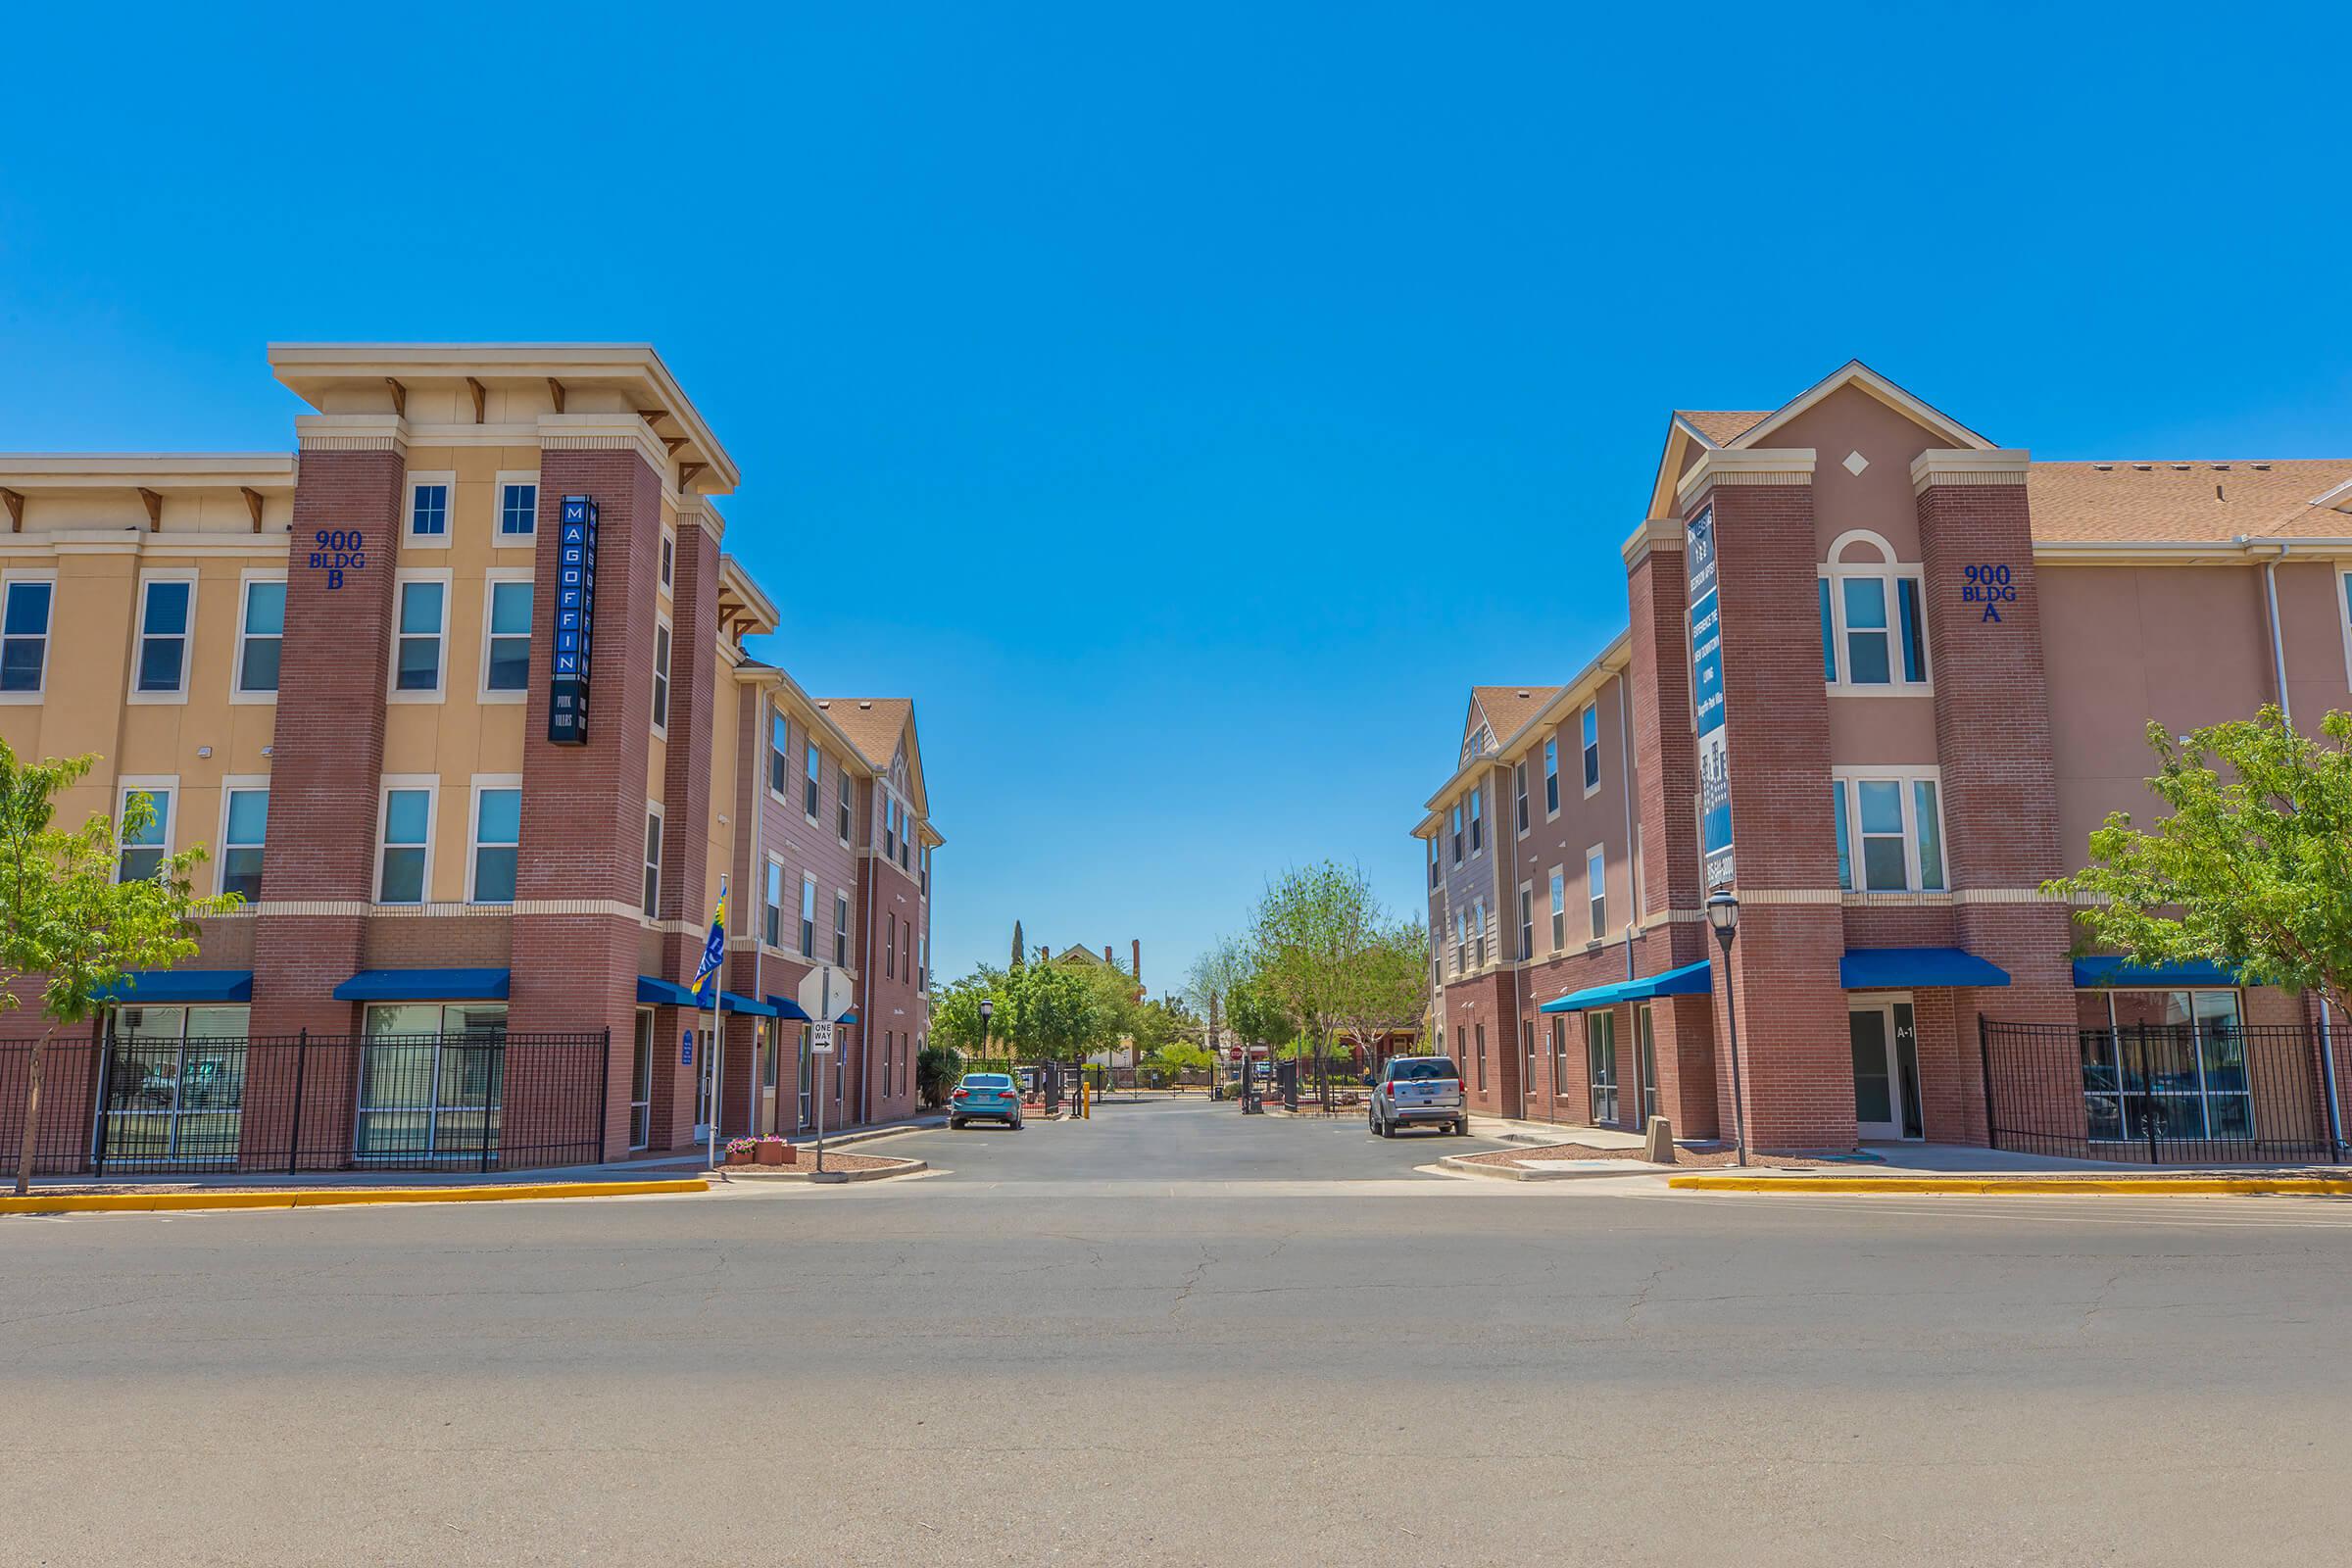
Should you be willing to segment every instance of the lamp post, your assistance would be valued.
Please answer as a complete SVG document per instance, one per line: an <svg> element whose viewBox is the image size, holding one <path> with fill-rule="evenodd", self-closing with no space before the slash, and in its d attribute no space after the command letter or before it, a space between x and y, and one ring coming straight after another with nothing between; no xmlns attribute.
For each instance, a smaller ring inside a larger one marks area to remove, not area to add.
<svg viewBox="0 0 2352 1568"><path fill-rule="evenodd" d="M1737 1006L1730 966L1730 956L1739 919L1740 904L1733 892L1726 890L1711 895L1706 905L1707 919L1716 936L1723 955L1723 979L1728 1018L1738 1164L1744 1168L1748 1163L1737 1021Z"/></svg>

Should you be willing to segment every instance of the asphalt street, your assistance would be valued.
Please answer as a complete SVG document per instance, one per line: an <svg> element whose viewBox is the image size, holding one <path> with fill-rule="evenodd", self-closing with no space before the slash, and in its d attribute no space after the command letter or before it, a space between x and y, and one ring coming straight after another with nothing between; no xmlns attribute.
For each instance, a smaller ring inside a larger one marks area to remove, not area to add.
<svg viewBox="0 0 2352 1568"><path fill-rule="evenodd" d="M1475 1140L1374 1141L1357 1125L1241 1117L1231 1105L1108 1104L1092 1122L909 1135L863 1147L929 1158L938 1174L872 1185L552 1203L0 1219L0 1563L1409 1564L2215 1564L2352 1561L2352 1207L2329 1200L1786 1198L1668 1193L1648 1182L1539 1185L1460 1180L1417 1168Z"/></svg>

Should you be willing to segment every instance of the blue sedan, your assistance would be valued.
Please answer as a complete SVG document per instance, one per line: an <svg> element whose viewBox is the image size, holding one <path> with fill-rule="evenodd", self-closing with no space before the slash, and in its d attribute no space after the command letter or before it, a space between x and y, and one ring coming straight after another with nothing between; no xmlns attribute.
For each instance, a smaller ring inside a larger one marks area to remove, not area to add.
<svg viewBox="0 0 2352 1568"><path fill-rule="evenodd" d="M950 1129L961 1129L970 1119L998 1119L1016 1132L1023 1127L1020 1090L1009 1073L974 1072L964 1074L952 1096L949 1110Z"/></svg>

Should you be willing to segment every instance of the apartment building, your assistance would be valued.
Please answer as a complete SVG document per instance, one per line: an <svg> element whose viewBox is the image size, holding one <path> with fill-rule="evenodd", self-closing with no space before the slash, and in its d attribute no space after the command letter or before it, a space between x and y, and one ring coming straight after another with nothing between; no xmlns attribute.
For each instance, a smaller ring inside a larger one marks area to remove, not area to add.
<svg viewBox="0 0 2352 1568"><path fill-rule="evenodd" d="M1630 1128L1665 1113L1680 1137L1732 1136L1735 1126L1730 1005L1738 1004L1740 1113L1762 1149L1841 1149L1872 1141L1928 1140L2122 1158L2158 1157L2158 1142L2271 1155L2324 1152L2339 1139L2343 1044L2316 1000L2244 985L2218 965L2144 972L2090 947L2043 882L2083 863L2089 831L2113 808L2152 815L2146 723L2179 733L2278 702L2309 732L2328 710L2352 708L2352 460L2041 462L1991 441L1857 363L1771 412L1674 412L1642 519L1625 542L1627 628L1564 684L1474 688L1451 771L1421 816L1439 1019L1476 1103L1494 1112ZM1740 905L1727 974L1704 906L1721 891Z"/></svg>
<svg viewBox="0 0 2352 1568"><path fill-rule="evenodd" d="M717 1113L720 1132L793 1131L823 1111L832 1126L903 1114L926 1023L932 826L912 708L905 699L816 699L747 644L778 629L783 612L723 545L737 466L658 355L646 345L281 344L269 349L270 369L303 403L290 451L255 454L0 456L0 737L28 758L96 754L99 765L61 806L67 819L148 796L156 823L123 853L122 875L145 875L163 850L207 846L198 889L241 894L242 907L202 923L199 956L172 972L130 977L85 1051L62 1054L39 1133L42 1161L336 1165L615 1158L689 1146ZM797 986L813 967L833 970L857 1009L831 1056L813 1055ZM720 1035L691 982L724 876L730 889Z"/></svg>

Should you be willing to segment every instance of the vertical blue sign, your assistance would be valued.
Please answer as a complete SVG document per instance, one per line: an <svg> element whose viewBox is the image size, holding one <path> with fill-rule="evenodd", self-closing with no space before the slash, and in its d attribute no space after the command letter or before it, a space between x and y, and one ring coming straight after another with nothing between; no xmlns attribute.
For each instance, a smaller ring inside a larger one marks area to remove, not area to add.
<svg viewBox="0 0 2352 1568"><path fill-rule="evenodd" d="M557 539L558 574L553 622L551 701L548 739L558 745L584 745L587 740L598 509L592 497L568 495L563 499Z"/></svg>
<svg viewBox="0 0 2352 1568"><path fill-rule="evenodd" d="M1733 883L1735 870L1717 574L1717 551L1711 505L1689 521L1687 535L1693 710L1695 722L1702 866L1705 889L1710 892Z"/></svg>

